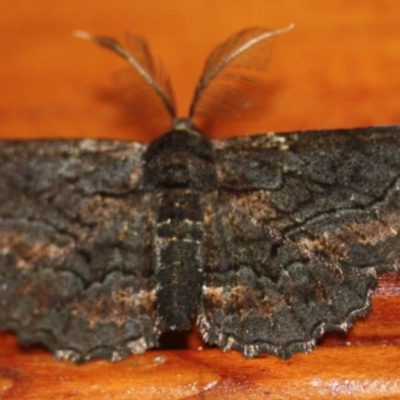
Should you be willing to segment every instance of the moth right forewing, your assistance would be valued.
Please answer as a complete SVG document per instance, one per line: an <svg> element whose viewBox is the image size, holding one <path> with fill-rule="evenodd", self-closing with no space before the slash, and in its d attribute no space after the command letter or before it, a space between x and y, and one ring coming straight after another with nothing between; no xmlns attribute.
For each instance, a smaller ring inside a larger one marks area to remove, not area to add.
<svg viewBox="0 0 400 400"><path fill-rule="evenodd" d="M285 235L309 250L358 268L370 266L379 270L395 270L399 268L400 253L396 251L400 244L399 240L400 222L398 210L399 204L400 133L398 126L388 127L366 128L349 130L296 132L285 134L242 137L219 141L215 141L216 162L220 186L229 190L250 191L263 193L265 205L271 216L269 223Z"/></svg>
<svg viewBox="0 0 400 400"><path fill-rule="evenodd" d="M303 179L308 167L304 161L325 151L336 143L336 150L332 149L333 158L337 157L338 147L347 152L349 138L332 135L330 145L322 149L318 144L319 133L307 132L298 134L246 137L214 142L219 183L217 207L214 217L218 222L216 241L220 255L211 269L207 269L204 277L203 294L199 315L199 326L205 340L226 350L233 348L240 350L246 357L253 357L263 351L285 358L298 351L310 351L323 333L332 330L347 330L357 316L365 315L370 308L370 300L376 284L376 270L379 266L372 251L365 260L368 265L361 265L344 252L354 252L358 245L364 245L357 234L342 247L343 254L331 254L322 232L314 236L306 220L302 225L292 218L292 214L312 205L318 211L321 205L313 202L311 196L307 202L299 190L312 191L314 182ZM341 202L337 211L327 210L322 216L338 229L349 229L345 220L339 218ZM313 224L321 229L327 226L316 217ZM367 143L373 136L366 132L359 132ZM375 256L382 257L380 245L374 247ZM340 236L335 238L335 230L328 230L339 246ZM277 203L277 197L287 202L291 199L292 203L282 204ZM368 219L371 213L366 209L363 215ZM295 224L297 231L287 229ZM362 151L368 152L367 147L361 145ZM386 257L388 262L392 254L387 252ZM357 170L350 167L350 174ZM327 198L331 193L326 189Z"/></svg>

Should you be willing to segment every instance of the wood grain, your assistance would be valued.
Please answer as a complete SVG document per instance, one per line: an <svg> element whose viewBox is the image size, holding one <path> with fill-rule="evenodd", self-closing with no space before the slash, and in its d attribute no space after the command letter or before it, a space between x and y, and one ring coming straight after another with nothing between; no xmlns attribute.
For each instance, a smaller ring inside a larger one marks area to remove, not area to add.
<svg viewBox="0 0 400 400"><path fill-rule="evenodd" d="M364 0L325 2L314 0L251 0L244 2L213 1L189 2L183 0L157 1L117 0L110 2L71 0L64 2L3 0L0 5L1 46L0 103L0 136L4 138L80 138L87 137L150 140L155 134L137 129L113 93L110 76L126 65L109 53L72 37L71 32L76 29L122 37L125 30L146 36L155 54L160 55L170 70L181 115L185 114L205 59L212 48L233 33L246 27L259 25L277 28L296 22L296 30L277 38L265 101L266 111L259 119L222 126L212 135L219 137L247 133L376 125L400 123L399 92L400 38L400 2ZM196 350L201 343L195 334L189 338L189 350L171 350L151 351L141 356L132 356L117 365L102 360L82 365L56 361L44 349L21 349L12 334L0 335L0 399L105 399L109 398L182 399L235 399L244 398L253 399L400 398L400 274L389 274L382 277L373 300L373 311L368 317L357 322L348 335L329 335L312 354L297 354L287 362L268 356L247 360L235 352L224 354L215 349ZM181 347L181 336L171 336L172 347Z"/></svg>

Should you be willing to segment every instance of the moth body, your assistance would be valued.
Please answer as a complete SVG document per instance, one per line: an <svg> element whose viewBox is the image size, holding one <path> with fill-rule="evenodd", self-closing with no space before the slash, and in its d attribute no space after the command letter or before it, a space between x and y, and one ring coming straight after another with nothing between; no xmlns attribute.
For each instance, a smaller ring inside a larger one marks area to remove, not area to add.
<svg viewBox="0 0 400 400"><path fill-rule="evenodd" d="M204 248L206 195L216 190L217 182L213 151L210 140L190 127L187 121L177 121L172 130L150 144L143 156L143 177L142 190L150 192L153 198L153 210L154 218L152 254L153 267L157 283L156 296L156 306L158 317L158 326L160 330L187 330L196 316L203 282L203 256Z"/></svg>

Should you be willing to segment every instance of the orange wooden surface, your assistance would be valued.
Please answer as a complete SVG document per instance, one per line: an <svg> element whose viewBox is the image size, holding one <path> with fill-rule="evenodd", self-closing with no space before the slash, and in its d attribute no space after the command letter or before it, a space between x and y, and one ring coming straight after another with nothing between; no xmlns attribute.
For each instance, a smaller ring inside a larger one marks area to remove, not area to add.
<svg viewBox="0 0 400 400"><path fill-rule="evenodd" d="M125 66L124 62L108 52L73 37L71 33L75 28L122 38L126 30L143 35L149 40L153 52L161 57L171 73L180 115L184 115L189 106L194 87L210 50L233 33L246 27L258 25L279 28L295 22L296 29L276 39L275 52L267 82L270 89L265 98L266 111L262 118L233 124L215 134L220 137L242 133L360 126L400 123L400 3L392 0L339 0L322 2L315 0L249 0L245 2L223 0L115 1L83 0L54 1L46 0L1 0L0 5L0 88L0 136L4 138L77 137L128 138L147 141L152 138L148 133L135 127L112 93L111 75ZM117 365L102 360L79 366L70 363L56 361L42 349L20 349L11 334L0 336L0 399L52 399L71 398L84 399L133 398L166 399L199 398L228 399L242 398L299 399L354 398L400 398L400 287L398 274L391 274L380 280L380 286L373 300L374 311L366 318L356 323L348 335L329 335L313 354L297 354L287 362L268 356L248 361L235 352L224 354L215 349L175 351L169 350L151 351L142 356L132 356ZM197 346L196 336L191 338L191 348Z"/></svg>

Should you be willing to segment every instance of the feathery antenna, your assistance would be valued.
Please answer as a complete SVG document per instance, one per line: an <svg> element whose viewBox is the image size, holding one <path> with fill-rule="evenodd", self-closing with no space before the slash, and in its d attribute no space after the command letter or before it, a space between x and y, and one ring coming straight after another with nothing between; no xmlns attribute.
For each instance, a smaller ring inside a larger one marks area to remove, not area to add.
<svg viewBox="0 0 400 400"><path fill-rule="evenodd" d="M93 41L100 45L109 49L115 52L129 62L137 72L157 94L162 101L171 117L175 119L176 113L173 91L168 75L163 67L160 63L156 63L150 52L149 47L143 38L136 36L128 36L128 44L129 50L124 48L119 42L112 38L103 36L97 36L83 31L77 30L73 34L80 38Z"/></svg>
<svg viewBox="0 0 400 400"><path fill-rule="evenodd" d="M218 76L224 75L225 79L229 81L240 80L250 82L252 79L251 74L244 73L244 70L251 71L263 71L268 65L268 53L258 45L264 43L269 39L277 35L284 33L293 29L294 23L285 28L272 31L264 28L252 28L244 30L234 35L214 50L207 59L203 73L196 88L193 100L190 108L189 117L191 119L195 116L198 105L204 97L203 93L209 87L211 82ZM232 73L228 67L235 68L241 72ZM223 85L215 91L225 91ZM229 102L230 93L229 95L219 97L224 97ZM214 93L210 93L211 98Z"/></svg>

